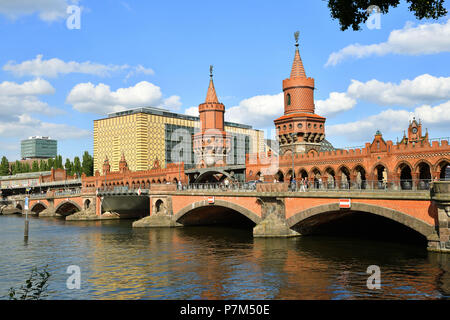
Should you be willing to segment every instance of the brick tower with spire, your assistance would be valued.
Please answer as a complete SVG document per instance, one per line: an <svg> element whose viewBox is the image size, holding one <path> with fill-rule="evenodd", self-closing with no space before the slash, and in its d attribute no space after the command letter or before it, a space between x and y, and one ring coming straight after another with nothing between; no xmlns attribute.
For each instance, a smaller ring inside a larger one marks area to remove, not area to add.
<svg viewBox="0 0 450 320"><path fill-rule="evenodd" d="M230 149L230 139L228 135L224 130L224 120L225 106L221 103L218 100L213 81L212 66L210 66L210 80L205 102L199 105L200 129L199 133L194 134L194 152L196 159L196 163L197 167L203 167L222 166L226 165L226 159L228 152Z"/></svg>
<svg viewBox="0 0 450 320"><path fill-rule="evenodd" d="M283 80L284 104L284 115L274 121L276 127L278 140L280 149L280 154L284 154L288 150L298 153L319 152L321 144L325 137L325 118L315 114L314 95L314 79L306 77L306 75L299 51L298 36L298 31L295 33L296 47L294 60L291 71L290 78Z"/></svg>

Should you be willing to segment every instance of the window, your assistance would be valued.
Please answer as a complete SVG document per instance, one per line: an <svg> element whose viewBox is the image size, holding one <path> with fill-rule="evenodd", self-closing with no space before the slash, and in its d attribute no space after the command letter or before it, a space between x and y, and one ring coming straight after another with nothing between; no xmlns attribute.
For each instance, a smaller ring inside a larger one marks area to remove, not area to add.
<svg viewBox="0 0 450 320"><path fill-rule="evenodd" d="M291 105L291 98L290 94L287 94L287 104L288 106Z"/></svg>
<svg viewBox="0 0 450 320"><path fill-rule="evenodd" d="M297 126L299 127L297 128L302 128L302 124L300 123L299 122Z"/></svg>

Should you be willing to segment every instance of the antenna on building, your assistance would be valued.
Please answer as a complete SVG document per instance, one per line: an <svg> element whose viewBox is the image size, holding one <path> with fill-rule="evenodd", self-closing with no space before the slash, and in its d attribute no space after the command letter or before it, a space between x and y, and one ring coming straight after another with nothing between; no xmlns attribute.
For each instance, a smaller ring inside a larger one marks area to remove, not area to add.
<svg viewBox="0 0 450 320"><path fill-rule="evenodd" d="M299 46L298 42L299 38L299 31L297 31L294 33L294 37L296 42L295 46L297 47Z"/></svg>
<svg viewBox="0 0 450 320"><path fill-rule="evenodd" d="M210 76L212 79L213 75L213 65L210 65Z"/></svg>

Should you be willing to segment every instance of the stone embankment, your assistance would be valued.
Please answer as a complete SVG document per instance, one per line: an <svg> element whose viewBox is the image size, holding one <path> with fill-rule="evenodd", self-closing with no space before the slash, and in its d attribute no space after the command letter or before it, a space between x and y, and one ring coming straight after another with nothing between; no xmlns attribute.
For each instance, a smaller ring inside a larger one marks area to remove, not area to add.
<svg viewBox="0 0 450 320"><path fill-rule="evenodd" d="M175 227L182 226L182 225L176 222L173 218L173 216L165 214L152 214L154 215L147 216L137 221L133 222L132 227Z"/></svg>
<svg viewBox="0 0 450 320"><path fill-rule="evenodd" d="M88 209L86 210L82 210L75 213L66 217L66 221L83 221L90 220L88 221L107 220L120 219L120 217L118 213L114 212L106 212L99 216L94 213L96 212L92 209Z"/></svg>
<svg viewBox="0 0 450 320"><path fill-rule="evenodd" d="M17 208L10 204L8 205L1 205L0 208L0 215L6 215L17 214L21 214L21 210Z"/></svg>

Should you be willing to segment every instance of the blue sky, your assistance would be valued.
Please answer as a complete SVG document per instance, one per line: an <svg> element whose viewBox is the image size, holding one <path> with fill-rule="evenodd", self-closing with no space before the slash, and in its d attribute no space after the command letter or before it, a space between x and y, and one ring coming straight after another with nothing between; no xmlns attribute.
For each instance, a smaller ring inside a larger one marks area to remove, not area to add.
<svg viewBox="0 0 450 320"><path fill-rule="evenodd" d="M0 154L14 160L20 157L20 140L32 135L50 135L58 140L58 151L65 158L83 154L83 150L93 151L92 134L93 120L105 117L108 112L141 106L158 106L182 113L195 114L197 107L205 98L209 77L209 65L213 63L215 86L220 99L227 107L226 120L250 124L259 129L273 129L273 120L282 114L282 80L289 76L295 48L293 33L300 30L300 53L308 76L315 78L316 112L327 117L326 138L337 147L365 145L379 128L386 138L394 140L402 135L413 116L420 117L432 137L449 136L450 110L450 18L418 21L404 3L380 18L380 29L370 29L364 24L361 31L340 31L337 20L332 20L325 1L152 1L24 0L19 2L0 0ZM74 4L81 8L80 29L68 29L66 6Z"/></svg>

